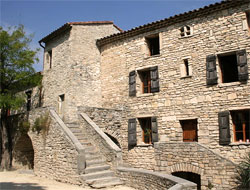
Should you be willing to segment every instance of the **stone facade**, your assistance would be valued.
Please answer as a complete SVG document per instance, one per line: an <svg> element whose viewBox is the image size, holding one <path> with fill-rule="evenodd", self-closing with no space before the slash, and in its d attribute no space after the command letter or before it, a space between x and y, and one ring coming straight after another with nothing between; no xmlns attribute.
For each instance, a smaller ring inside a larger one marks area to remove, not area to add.
<svg viewBox="0 0 250 190"><path fill-rule="evenodd" d="M141 168L166 174L170 174L174 172L188 172L200 175L201 189L213 188L218 189L230 189L234 187L234 175L235 167L250 150L250 142L236 142L232 118L235 110L250 110L250 93L249 76L245 74L250 72L250 28L247 24L246 12L250 10L250 1L226 1L214 5L163 20L120 33L118 29L110 22L68 23L52 33L40 41L45 43L44 69L43 76L44 106L49 106L54 108L66 123L79 124L79 114L86 114L105 132L116 139L121 147L124 164L136 168ZM76 152L71 145L66 143L59 131L52 132L51 143L48 150L64 146L62 154L71 155L70 160L64 159L62 161L68 168L70 175L74 175L76 163L72 163L76 156ZM183 124L187 121L195 121L197 128L197 142L183 142L184 135ZM224 62L228 55L237 60L236 69L239 73L237 79L225 79L226 74ZM150 117L154 124L154 130L152 125L152 141L145 143L141 123ZM225 131L220 125L220 113L224 113L228 110L228 134L224 135ZM145 75L151 77L151 87L159 87L153 92L147 93L143 90L147 85L141 83ZM129 146L129 127L134 128L135 132L132 137L133 147ZM43 149L34 143L35 155L40 155ZM42 157L42 162L50 170L52 162ZM53 175L57 179L67 181L60 172ZM40 138L33 136L31 142L41 142ZM242 59L244 64L243 68L245 75L241 77L241 71ZM227 138L227 144L220 143L223 136ZM211 70L216 77L209 79ZM150 49L157 44L159 50ZM36 172L43 174L43 168L38 165L41 170ZM46 155L53 160L55 155ZM137 125L130 124L131 118ZM215 79L216 85L210 82ZM239 58L243 51L243 59ZM52 176L52 170L47 173ZM131 91L131 84L135 85ZM158 51L155 56L153 51Z"/></svg>

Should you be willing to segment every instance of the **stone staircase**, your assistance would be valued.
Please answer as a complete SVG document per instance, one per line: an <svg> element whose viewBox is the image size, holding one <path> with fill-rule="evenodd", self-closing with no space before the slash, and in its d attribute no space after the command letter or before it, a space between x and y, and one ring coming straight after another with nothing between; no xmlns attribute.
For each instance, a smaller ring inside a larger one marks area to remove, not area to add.
<svg viewBox="0 0 250 190"><path fill-rule="evenodd" d="M104 188L112 186L115 186L123 184L118 177L116 177L114 172L111 170L109 165L107 164L105 160L101 155L96 149L88 140L84 135L82 131L79 127L79 124L67 124L68 127L85 148L86 163L85 174L80 175L82 180L83 180L92 187L95 188Z"/></svg>

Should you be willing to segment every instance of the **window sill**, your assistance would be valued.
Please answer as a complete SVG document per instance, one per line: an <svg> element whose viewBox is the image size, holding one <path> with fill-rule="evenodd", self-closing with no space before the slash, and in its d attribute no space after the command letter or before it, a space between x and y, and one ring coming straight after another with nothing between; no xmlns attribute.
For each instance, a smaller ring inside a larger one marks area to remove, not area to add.
<svg viewBox="0 0 250 190"><path fill-rule="evenodd" d="M137 147L152 147L154 145L152 144L137 144Z"/></svg>
<svg viewBox="0 0 250 190"><path fill-rule="evenodd" d="M224 87L233 86L237 86L241 84L241 82L237 81L236 82L224 83L222 83L218 84L218 87Z"/></svg>
<svg viewBox="0 0 250 190"><path fill-rule="evenodd" d="M143 94L138 94L137 97L144 97L153 96L155 94L153 93L145 93Z"/></svg>
<svg viewBox="0 0 250 190"><path fill-rule="evenodd" d="M153 55L151 56L147 55L144 59L148 59L160 57L162 55L160 54L155 54L157 55Z"/></svg>
<svg viewBox="0 0 250 190"><path fill-rule="evenodd" d="M192 75L187 76L181 77L181 79L192 78Z"/></svg>
<svg viewBox="0 0 250 190"><path fill-rule="evenodd" d="M231 146L236 146L245 145L250 146L250 142L234 142L228 145Z"/></svg>
<svg viewBox="0 0 250 190"><path fill-rule="evenodd" d="M194 34L190 34L192 35L184 36L179 37L179 39L183 39L190 38L196 36Z"/></svg>

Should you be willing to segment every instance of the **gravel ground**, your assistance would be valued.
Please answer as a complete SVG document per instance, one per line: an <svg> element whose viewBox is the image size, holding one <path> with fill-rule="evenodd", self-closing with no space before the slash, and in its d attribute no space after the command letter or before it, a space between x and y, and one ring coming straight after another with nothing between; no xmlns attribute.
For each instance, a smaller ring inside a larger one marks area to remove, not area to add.
<svg viewBox="0 0 250 190"><path fill-rule="evenodd" d="M94 190L93 188L87 187L79 187L79 186L62 183L44 178L40 178L36 176L30 172L20 171L21 170L17 171L14 171L0 172L0 190L91 190L89 189ZM118 186L118 187L107 188L104 190L134 190L133 188L122 186Z"/></svg>

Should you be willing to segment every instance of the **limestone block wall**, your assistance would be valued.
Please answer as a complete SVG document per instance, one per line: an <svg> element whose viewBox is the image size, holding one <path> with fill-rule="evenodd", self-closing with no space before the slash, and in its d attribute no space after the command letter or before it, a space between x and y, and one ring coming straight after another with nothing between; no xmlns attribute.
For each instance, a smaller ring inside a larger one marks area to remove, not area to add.
<svg viewBox="0 0 250 190"><path fill-rule="evenodd" d="M167 142L165 143L156 143L155 148L156 167L155 170L161 172L170 174L173 172L190 172L198 174L201 176L201 189L208 189L208 184L212 185L216 189L232 189L235 185L235 180L234 176L235 170L235 166L233 162L224 158L205 147L197 143L185 143L181 142L175 143Z"/></svg>
<svg viewBox="0 0 250 190"><path fill-rule="evenodd" d="M78 153L76 149L70 140L65 134L56 122L51 117L48 133L47 135L43 135L41 131L40 133L30 131L28 134L31 138L34 150L34 170L35 174L39 176L48 178L63 182L75 184L81 184L81 182L78 174L77 163L77 159ZM31 111L29 116L29 120L32 126L36 118L37 118L45 114L49 110L45 108L38 108L38 109Z"/></svg>
<svg viewBox="0 0 250 190"><path fill-rule="evenodd" d="M158 123L159 140L162 142L183 142L182 128L179 120L197 119L198 125L198 142L204 145L223 156L237 163L242 159L249 150L249 143L233 143L233 136L234 138L232 122L230 124L231 144L226 146L219 145L219 136L218 113L227 110L231 110L250 109L250 87L249 83L231 82L233 83L222 83L218 56L216 62L218 78L218 85L206 86L206 56L213 54L216 55L235 51L245 49L247 53L248 73L250 73L250 41L248 29L243 26L246 21L246 16L245 11L250 9L250 4L246 4L241 6L217 12L201 17L178 23L132 37L131 37L103 46L101 53L101 73L103 106L113 108L124 108L127 112L127 118L122 125L123 130L126 131L123 135L121 141L127 142L127 122L129 118L151 117L156 115ZM135 70L139 70L158 65L160 89L159 93L142 94L138 74L136 79L137 89L137 93L135 97L129 97L129 72ZM154 160L152 155L155 149L151 146L145 147L137 146L129 151L125 145L126 150L124 158L129 159L128 163L132 164L143 165L148 169L152 169L151 165L154 165ZM146 43L144 38L154 34L159 34L160 42L160 55L150 56L145 54ZM191 77L182 77L181 70L181 65L183 65L184 59L188 59L192 72ZM193 35L186 37L180 37L180 28L185 25L193 26ZM144 160L149 157L147 165Z"/></svg>
<svg viewBox="0 0 250 190"><path fill-rule="evenodd" d="M72 25L72 29L60 35L46 44L44 62L44 78L43 82L45 90L44 101L46 106L52 106L58 110L59 102L60 101L59 96L64 94L64 101L60 115L64 118L65 122L73 122L77 120L77 114L76 116L77 107L82 105L89 106L101 106L101 94L100 71L100 54L96 44L96 39L118 32L118 30L111 24L93 24L91 25ZM49 62L46 58L48 50L52 50L52 67L49 69Z"/></svg>

